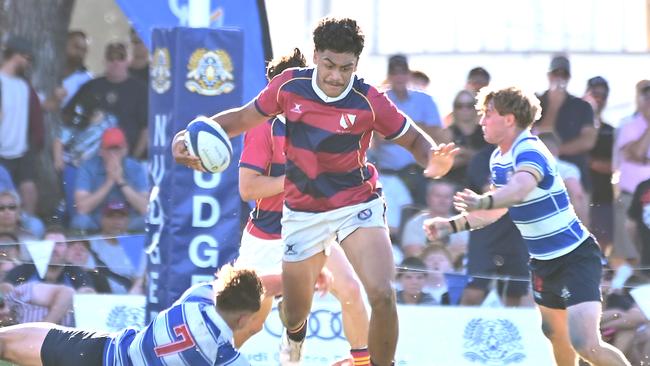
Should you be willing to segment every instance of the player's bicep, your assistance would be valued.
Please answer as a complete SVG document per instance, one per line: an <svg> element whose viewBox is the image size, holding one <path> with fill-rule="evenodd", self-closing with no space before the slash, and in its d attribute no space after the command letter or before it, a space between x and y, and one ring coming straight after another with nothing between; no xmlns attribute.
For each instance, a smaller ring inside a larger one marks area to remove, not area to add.
<svg viewBox="0 0 650 366"><path fill-rule="evenodd" d="M211 117L215 121L221 125L231 138L240 134L264 122L269 118L256 108L254 100L242 107L231 109L217 114Z"/></svg>
<svg viewBox="0 0 650 366"><path fill-rule="evenodd" d="M525 197L537 187L538 183L537 176L529 170L519 170L515 172L506 186L510 190L514 193L518 193L518 197L519 196Z"/></svg>
<svg viewBox="0 0 650 366"><path fill-rule="evenodd" d="M534 177L536 182L539 183L543 180L548 170L548 161L540 152L533 150L527 150L529 151L524 151L517 155L515 162L515 173L520 172L525 172Z"/></svg>

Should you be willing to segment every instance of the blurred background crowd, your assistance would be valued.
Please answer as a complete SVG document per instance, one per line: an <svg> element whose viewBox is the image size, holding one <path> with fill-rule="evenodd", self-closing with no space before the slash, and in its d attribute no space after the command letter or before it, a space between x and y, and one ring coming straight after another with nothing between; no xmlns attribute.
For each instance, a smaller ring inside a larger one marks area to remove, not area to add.
<svg viewBox="0 0 650 366"><path fill-rule="evenodd" d="M48 93L35 89L30 79L37 46L23 37L9 34L4 37L0 75L2 111L0 120L0 279L3 293L3 323L41 319L52 304L76 293L142 294L146 264L144 231L150 185L147 174L149 52L134 30L127 38L102 44L92 41L83 29L68 30L63 54L61 82ZM395 284L399 303L425 305L469 305L532 306L525 245L508 215L487 228L454 234L433 244L425 237L421 223L428 217L453 215L453 194L467 187L478 193L490 189L489 156L495 147L484 142L475 105L477 91L499 81L494 80L487 65L476 65L461 72L465 85L443 85L435 82L426 68L414 68L407 51L382 56L383 71L372 76L390 99L438 142L453 142L461 148L450 174L438 180L427 180L407 150L375 136L367 158L378 168L387 204L387 217L398 272ZM606 303L602 325L603 335L634 360L650 353L648 320L628 292L632 287L650 282L650 82L646 70L633 70L635 82L625 86L633 109L617 120L606 120L611 81L602 76L612 65L602 65L603 74L595 73L576 86L572 78L576 71L569 53L549 53L544 68L528 68L528 74L545 75L546 83L535 86L544 111L532 129L558 159L559 170L578 216L596 237L603 251L606 270L602 282ZM55 243L45 271L34 265L39 247L30 243L44 239ZM56 172L54 181L44 186L35 167L43 160ZM44 302L29 296L34 286L49 286L57 294ZM92 47L102 55L101 70L93 72L87 67L87 54ZM15 308L31 309L17 318ZM72 319L56 319L63 324L71 324ZM446 94L442 101L432 95Z"/></svg>

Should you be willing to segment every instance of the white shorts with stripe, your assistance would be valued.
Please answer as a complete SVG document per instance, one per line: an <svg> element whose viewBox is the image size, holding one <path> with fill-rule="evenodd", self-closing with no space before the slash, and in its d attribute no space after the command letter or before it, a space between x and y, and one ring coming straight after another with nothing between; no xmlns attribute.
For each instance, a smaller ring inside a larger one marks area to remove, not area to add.
<svg viewBox="0 0 650 366"><path fill-rule="evenodd" d="M281 274L282 270L282 260L284 247L282 239L262 239L252 235L246 230L244 230L241 241L241 245L239 251L239 256L234 264L234 268L243 268L254 269L259 276Z"/></svg>
<svg viewBox="0 0 650 366"><path fill-rule="evenodd" d="M284 253L283 260L289 262L301 261L317 254L322 251L329 256L330 246L334 240L340 243L357 229L361 227L382 227L387 229L385 214L385 200L381 197L368 202L343 207L329 211L315 213L311 212L293 211L284 205L282 221L282 235L284 242Z"/></svg>

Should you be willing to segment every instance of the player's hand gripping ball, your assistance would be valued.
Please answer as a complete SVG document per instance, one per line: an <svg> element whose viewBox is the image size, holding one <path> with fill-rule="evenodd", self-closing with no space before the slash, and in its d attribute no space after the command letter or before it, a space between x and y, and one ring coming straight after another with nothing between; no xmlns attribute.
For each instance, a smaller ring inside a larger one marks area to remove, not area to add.
<svg viewBox="0 0 650 366"><path fill-rule="evenodd" d="M212 173L218 173L224 171L229 165L232 158L232 146L227 134L220 125L209 118L204 116L198 116L187 126L184 140L188 151L191 155L199 157L202 165L205 170Z"/></svg>

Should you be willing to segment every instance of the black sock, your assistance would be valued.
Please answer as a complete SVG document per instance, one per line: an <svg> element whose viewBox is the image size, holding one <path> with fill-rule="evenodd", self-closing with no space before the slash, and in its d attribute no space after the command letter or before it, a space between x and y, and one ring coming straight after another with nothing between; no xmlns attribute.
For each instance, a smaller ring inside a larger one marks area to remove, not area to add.
<svg viewBox="0 0 650 366"><path fill-rule="evenodd" d="M287 335L289 339L296 342L300 342L305 339L306 335L307 327L306 325L307 321L306 319L302 324L301 326L294 330L288 330L287 328Z"/></svg>

